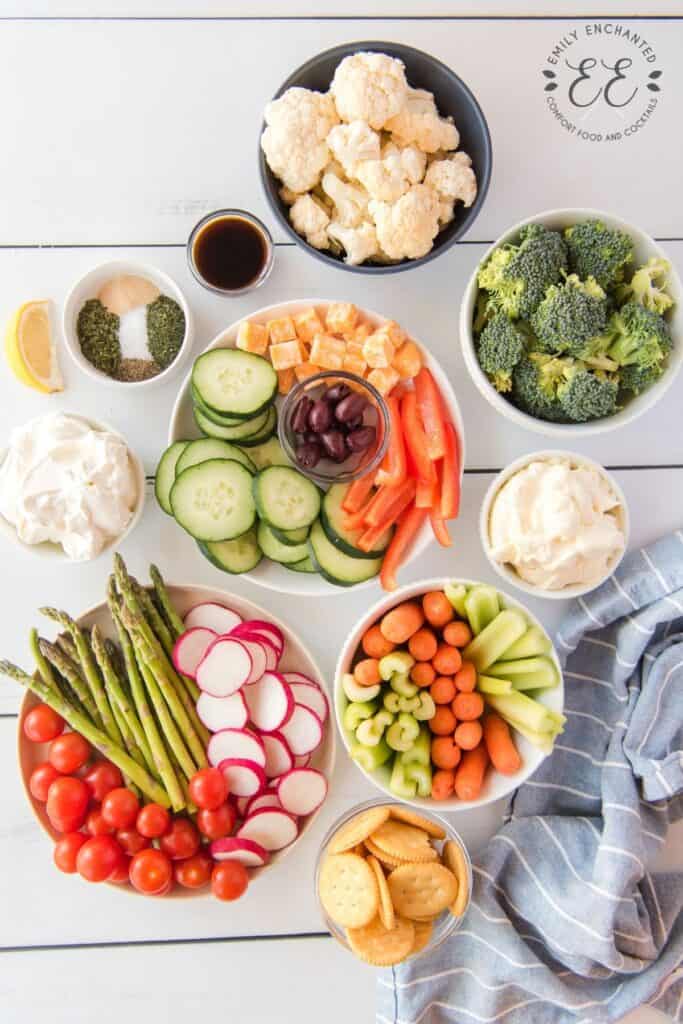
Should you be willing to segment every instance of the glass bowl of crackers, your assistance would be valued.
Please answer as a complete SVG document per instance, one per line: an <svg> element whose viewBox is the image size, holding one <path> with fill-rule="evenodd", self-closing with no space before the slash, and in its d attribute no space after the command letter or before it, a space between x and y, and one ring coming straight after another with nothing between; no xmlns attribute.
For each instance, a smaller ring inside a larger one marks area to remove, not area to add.
<svg viewBox="0 0 683 1024"><path fill-rule="evenodd" d="M472 885L471 862L464 843L449 822L434 814L422 814L404 804L377 799L360 804L340 817L325 835L317 860L315 874L316 899L327 928L338 942L366 963L379 967L392 966L437 947L460 928L469 907Z"/></svg>

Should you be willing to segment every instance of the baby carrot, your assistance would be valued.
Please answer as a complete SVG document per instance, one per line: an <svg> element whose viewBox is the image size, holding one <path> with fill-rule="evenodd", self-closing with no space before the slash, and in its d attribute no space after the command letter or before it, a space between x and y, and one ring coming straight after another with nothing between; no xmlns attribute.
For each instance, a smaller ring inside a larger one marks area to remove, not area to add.
<svg viewBox="0 0 683 1024"><path fill-rule="evenodd" d="M452 678L447 676L440 676L435 679L430 688L430 693L435 703L441 705L450 704L455 697L456 693L455 685Z"/></svg>
<svg viewBox="0 0 683 1024"><path fill-rule="evenodd" d="M431 758L434 765L441 769L455 769L461 760L461 750L455 742L453 736L438 736L433 739L431 745Z"/></svg>
<svg viewBox="0 0 683 1024"><path fill-rule="evenodd" d="M477 679L476 670L474 664L468 661L462 661L461 667L456 673L454 679L456 687L459 691L466 693L472 692L475 688Z"/></svg>
<svg viewBox="0 0 683 1024"><path fill-rule="evenodd" d="M471 801L478 797L482 787L486 770L489 760L486 746L481 742L477 747L464 753L455 775L454 789L457 796L464 801Z"/></svg>
<svg viewBox="0 0 683 1024"><path fill-rule="evenodd" d="M460 692L453 701L451 706L454 714L460 721L469 722L476 720L483 714L484 708L484 701L481 695L477 692L467 693Z"/></svg>
<svg viewBox="0 0 683 1024"><path fill-rule="evenodd" d="M421 687L429 687L436 678L436 673L430 662L417 662L412 668L410 674L411 681Z"/></svg>
<svg viewBox="0 0 683 1024"><path fill-rule="evenodd" d="M393 609L384 616L380 624L381 633L386 639L395 644L402 644L409 640L412 635L420 629L424 622L424 616L420 607L416 602L404 602Z"/></svg>
<svg viewBox="0 0 683 1024"><path fill-rule="evenodd" d="M422 605L425 616L428 622L433 626L437 628L443 627L453 619L454 613L453 608L442 591L433 591L425 594L422 601Z"/></svg>
<svg viewBox="0 0 683 1024"><path fill-rule="evenodd" d="M460 670L462 662L462 658L459 649L446 644L440 644L435 654L432 659L432 663L439 675L452 675Z"/></svg>
<svg viewBox="0 0 683 1024"><path fill-rule="evenodd" d="M430 661L434 656L437 650L438 644L436 637L430 628L424 627L417 630L410 638L408 645L410 654L418 661Z"/></svg>
<svg viewBox="0 0 683 1024"><path fill-rule="evenodd" d="M373 658L380 659L394 650L394 644L389 641L384 637L378 624L374 624L365 633L362 639L362 644L363 650L368 657Z"/></svg>
<svg viewBox="0 0 683 1024"><path fill-rule="evenodd" d="M434 735L445 736L453 733L457 724L455 716L449 706L441 705L436 708L434 716L428 722L429 728Z"/></svg>
<svg viewBox="0 0 683 1024"><path fill-rule="evenodd" d="M465 721L456 727L454 735L454 740L462 750L470 750L475 748L481 741L483 732L481 723L478 721Z"/></svg>
<svg viewBox="0 0 683 1024"><path fill-rule="evenodd" d="M432 775L432 788L431 795L433 800L444 800L449 798L453 794L455 774L453 770L439 770Z"/></svg>
<svg viewBox="0 0 683 1024"><path fill-rule="evenodd" d="M367 658L357 663L353 673L355 681L362 686L374 686L381 681L379 670L379 661L375 658Z"/></svg>
<svg viewBox="0 0 683 1024"><path fill-rule="evenodd" d="M472 638L472 632L468 624L462 621L453 621L448 623L444 629L443 634L444 641L448 644L460 648L465 648Z"/></svg>
<svg viewBox="0 0 683 1024"><path fill-rule="evenodd" d="M492 763L497 771L505 775L514 774L521 766L522 762L511 735L508 724L495 713L489 713L484 722L484 741Z"/></svg>

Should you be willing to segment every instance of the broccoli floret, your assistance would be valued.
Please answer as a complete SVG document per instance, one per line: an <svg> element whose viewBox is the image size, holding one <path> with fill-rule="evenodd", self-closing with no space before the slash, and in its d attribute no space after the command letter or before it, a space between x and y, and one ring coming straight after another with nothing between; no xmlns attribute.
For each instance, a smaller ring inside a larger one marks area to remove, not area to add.
<svg viewBox="0 0 683 1024"><path fill-rule="evenodd" d="M480 365L500 393L510 391L512 384L512 371L524 353L526 340L523 331L505 315L498 313L490 320L480 335L477 352Z"/></svg>
<svg viewBox="0 0 683 1024"><path fill-rule="evenodd" d="M607 355L621 366L636 365L644 368L661 364L671 349L672 343L667 323L661 316L633 301L625 304L612 318L611 325L616 340L610 345Z"/></svg>
<svg viewBox="0 0 683 1024"><path fill-rule="evenodd" d="M568 354L576 358L587 359L603 354L611 339L604 337L608 319L608 309L604 291L591 276L584 283L575 275L571 275L561 284L551 286L531 319L532 327L538 340L539 350L553 354Z"/></svg>
<svg viewBox="0 0 683 1024"><path fill-rule="evenodd" d="M567 268L567 253L565 244L560 234L537 224L528 225L521 230L518 245L506 245L495 250L487 262L480 269L478 277L479 287L491 292L491 301L495 308L511 318L528 318L537 307L549 286L558 282Z"/></svg>
<svg viewBox="0 0 683 1024"><path fill-rule="evenodd" d="M625 392L629 392L636 395L646 390L662 375L663 367L661 362L652 366L646 367L642 367L632 364L623 367L619 374L619 383L620 391Z"/></svg>
<svg viewBox="0 0 683 1024"><path fill-rule="evenodd" d="M575 422L583 422L611 415L616 411L618 387L617 379L600 371L595 372L578 362L565 373L565 379L558 385L557 392L560 405L568 419Z"/></svg>
<svg viewBox="0 0 683 1024"><path fill-rule="evenodd" d="M633 245L631 237L624 232L609 229L602 221L589 220L565 229L564 234L568 249L570 270L583 279L593 277L602 288L613 287L623 280L626 265L633 259Z"/></svg>
<svg viewBox="0 0 683 1024"><path fill-rule="evenodd" d="M550 421L563 421L567 418L557 397L558 384L564 380L567 372L572 366L573 360L554 358L544 354L532 353L520 359L513 372L511 398L514 404L534 417Z"/></svg>
<svg viewBox="0 0 683 1024"><path fill-rule="evenodd" d="M673 305L673 299L666 291L670 269L670 263L665 259L654 257L635 271L630 283L622 285L617 289L617 297L620 302L632 300L637 302L653 312L661 315Z"/></svg>

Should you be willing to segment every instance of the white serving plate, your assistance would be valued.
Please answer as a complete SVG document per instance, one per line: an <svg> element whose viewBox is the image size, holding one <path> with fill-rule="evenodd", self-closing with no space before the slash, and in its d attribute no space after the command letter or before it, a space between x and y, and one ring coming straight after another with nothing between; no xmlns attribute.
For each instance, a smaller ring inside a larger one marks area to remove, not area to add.
<svg viewBox="0 0 683 1024"><path fill-rule="evenodd" d="M296 573L264 558L254 570L243 575L257 584L276 591L304 596L327 596L379 585L377 577L349 588L335 587L317 574ZM463 422L457 399L448 379L438 363L419 339L411 335L423 353L424 363L433 375L441 391L450 416L459 435L461 482L466 454ZM168 445L178 440L191 439L202 436L193 419L190 386L190 374L188 374L176 398L169 425ZM275 304L258 310L249 315L248 319L260 323L287 315L294 316L312 305L324 312L333 300L304 299ZM238 328L244 316L216 336L206 350L221 347L235 347ZM430 526L427 522L417 536L405 564L413 560L425 550L433 538ZM360 314L373 325L378 326L390 319L371 310L359 308Z"/></svg>

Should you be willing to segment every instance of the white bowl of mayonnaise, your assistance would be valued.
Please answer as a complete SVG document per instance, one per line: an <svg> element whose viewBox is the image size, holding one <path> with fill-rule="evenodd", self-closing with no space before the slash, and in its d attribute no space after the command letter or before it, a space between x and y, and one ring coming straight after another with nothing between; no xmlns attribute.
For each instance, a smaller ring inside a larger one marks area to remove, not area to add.
<svg viewBox="0 0 683 1024"><path fill-rule="evenodd" d="M485 495L480 514L480 535L485 553L494 570L507 582L528 594L553 599L575 598L590 592L612 575L624 555L629 539L629 515L625 497L618 483L601 465L582 455L562 450L543 450L516 459L496 476Z"/></svg>
<svg viewBox="0 0 683 1024"><path fill-rule="evenodd" d="M142 464L120 433L105 423L67 412L55 412L36 418L13 430L7 447L0 450L0 533L32 554L78 563L92 560L119 544L136 526L142 514L145 497L145 473Z"/></svg>

